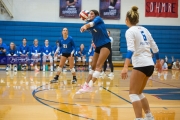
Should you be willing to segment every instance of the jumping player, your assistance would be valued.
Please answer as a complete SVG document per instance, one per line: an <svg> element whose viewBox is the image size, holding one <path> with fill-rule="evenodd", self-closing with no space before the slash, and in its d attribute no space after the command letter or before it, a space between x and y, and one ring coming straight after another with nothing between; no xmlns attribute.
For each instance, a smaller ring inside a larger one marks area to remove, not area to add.
<svg viewBox="0 0 180 120"><path fill-rule="evenodd" d="M74 59L75 45L74 41L72 37L68 35L68 30L67 28L63 28L62 33L62 37L60 37L60 43L59 41L60 45L61 53L62 53L61 60L59 64L59 67L57 69L57 73L53 80L52 79L51 83L56 82L57 82L60 74L61 74L62 70L63 67L67 59L69 60L69 65L71 72L73 76L72 84L75 84L77 82L76 75L74 67Z"/></svg>
<svg viewBox="0 0 180 120"><path fill-rule="evenodd" d="M139 21L139 17L138 8L134 5L131 10L127 12L126 17L126 24L129 28L126 32L125 37L126 35L127 47L127 53L125 62L124 67L121 72L121 76L123 80L127 78L128 68L129 65L132 57L133 70L132 71L130 79L130 85L129 96L133 106L136 118L135 120L154 120L153 116L150 111L149 104L146 98L142 93L146 85L148 78L153 74L154 68L154 63L152 57L152 55L150 50L151 48L156 57L156 66L159 72L161 72L161 66L159 58L159 50L149 31L145 28L141 26L136 26ZM145 114L145 119L142 118L142 109L144 110Z"/></svg>
<svg viewBox="0 0 180 120"><path fill-rule="evenodd" d="M79 31L83 32L87 30L88 30L92 33L93 39L93 41L96 47L95 52L93 58L92 65L92 69L93 70L89 71L89 75L85 83L81 89L75 94L79 94L87 92L91 92L92 91L93 83L99 78L100 74L100 72L105 61L110 53L111 49L111 45L109 37L107 33L107 31L104 22L100 16L99 17L99 12L96 10L91 10L89 14L89 21L79 29L81 30Z"/></svg>

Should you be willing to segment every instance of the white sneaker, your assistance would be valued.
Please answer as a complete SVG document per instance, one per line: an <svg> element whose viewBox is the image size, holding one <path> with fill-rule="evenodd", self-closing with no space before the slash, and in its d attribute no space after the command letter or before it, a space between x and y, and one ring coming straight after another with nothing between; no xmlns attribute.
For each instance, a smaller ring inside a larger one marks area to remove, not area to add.
<svg viewBox="0 0 180 120"><path fill-rule="evenodd" d="M89 85L85 85L84 87L83 85L83 88L78 90L76 93L77 94L81 94L85 93L92 92L92 87L89 87Z"/></svg>
<svg viewBox="0 0 180 120"><path fill-rule="evenodd" d="M136 120L145 120L142 118L135 118L137 119L133 119Z"/></svg>
<svg viewBox="0 0 180 120"><path fill-rule="evenodd" d="M17 66L14 66L14 72L17 72Z"/></svg>
<svg viewBox="0 0 180 120"><path fill-rule="evenodd" d="M105 72L104 74L104 71L100 73L100 76L104 76Z"/></svg>
<svg viewBox="0 0 180 120"><path fill-rule="evenodd" d="M109 77L113 77L114 75L114 73L112 72L107 76Z"/></svg>
<svg viewBox="0 0 180 120"><path fill-rule="evenodd" d="M43 72L45 72L45 65L43 65Z"/></svg>
<svg viewBox="0 0 180 120"><path fill-rule="evenodd" d="M6 70L7 71L9 71L9 67L7 65Z"/></svg>
<svg viewBox="0 0 180 120"><path fill-rule="evenodd" d="M51 72L53 72L53 66L51 66Z"/></svg>
<svg viewBox="0 0 180 120"><path fill-rule="evenodd" d="M144 120L154 120L154 117L153 116L149 117L145 116Z"/></svg>

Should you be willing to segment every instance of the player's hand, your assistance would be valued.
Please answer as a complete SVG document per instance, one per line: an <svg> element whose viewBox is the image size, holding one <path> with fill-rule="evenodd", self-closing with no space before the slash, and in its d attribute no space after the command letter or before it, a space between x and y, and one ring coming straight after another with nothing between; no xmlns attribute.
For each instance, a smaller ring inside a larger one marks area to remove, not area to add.
<svg viewBox="0 0 180 120"><path fill-rule="evenodd" d="M128 74L128 68L126 67L124 67L121 72L121 77L123 80L127 79L128 75L127 72Z"/></svg>
<svg viewBox="0 0 180 120"><path fill-rule="evenodd" d="M87 28L85 24L84 27L83 25L80 29L80 32L83 32L87 30Z"/></svg>
<svg viewBox="0 0 180 120"><path fill-rule="evenodd" d="M159 73L163 72L162 71L162 66L160 62L157 62L156 65L156 67Z"/></svg>

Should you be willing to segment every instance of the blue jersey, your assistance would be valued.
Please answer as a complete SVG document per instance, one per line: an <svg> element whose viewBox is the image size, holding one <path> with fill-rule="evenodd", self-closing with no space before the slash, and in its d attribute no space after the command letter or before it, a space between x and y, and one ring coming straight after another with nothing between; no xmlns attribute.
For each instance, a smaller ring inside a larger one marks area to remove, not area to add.
<svg viewBox="0 0 180 120"><path fill-rule="evenodd" d="M24 55L29 53L29 46L28 45L24 46L25 45L20 45L19 48L19 52L20 54L24 54Z"/></svg>
<svg viewBox="0 0 180 120"><path fill-rule="evenodd" d="M9 55L7 54L14 55L16 54L17 56L17 49L16 48L14 49L10 49L12 48L8 47L6 54Z"/></svg>
<svg viewBox="0 0 180 120"><path fill-rule="evenodd" d="M60 48L59 46L55 46L53 50L54 51L54 53L57 51L57 53L59 55L61 54L61 49L58 50L58 47ZM58 50L58 51L57 50Z"/></svg>
<svg viewBox="0 0 180 120"><path fill-rule="evenodd" d="M91 46L89 48L88 54L89 56L93 56L95 51L95 48Z"/></svg>
<svg viewBox="0 0 180 120"><path fill-rule="evenodd" d="M94 23L94 26L89 28L88 30L90 31L93 37L93 41L97 48L98 47L99 47L108 43L111 41L107 33L107 32L104 22L101 17L97 16L98 17L95 17L93 21L90 21Z"/></svg>
<svg viewBox="0 0 180 120"><path fill-rule="evenodd" d="M76 56L81 57L81 56L85 56L86 54L86 49L84 48L81 52L81 49L79 47L76 52ZM80 51L81 53L82 54L79 53Z"/></svg>
<svg viewBox="0 0 180 120"><path fill-rule="evenodd" d="M3 44L0 44L0 49L5 49L7 50L8 47L7 46L5 43L1 43ZM4 53L0 50L0 54L2 54Z"/></svg>
<svg viewBox="0 0 180 120"><path fill-rule="evenodd" d="M63 37L61 37L59 42L60 44L60 48L62 53L69 53L73 54L75 51L75 44L73 38L71 36L67 36L69 37L65 40L64 41Z"/></svg>
<svg viewBox="0 0 180 120"><path fill-rule="evenodd" d="M52 54L52 50L51 46L44 46L42 49L42 51L44 55L48 55Z"/></svg>
<svg viewBox="0 0 180 120"><path fill-rule="evenodd" d="M36 53L41 53L41 47L39 46L32 46L31 51L31 53L35 54Z"/></svg>

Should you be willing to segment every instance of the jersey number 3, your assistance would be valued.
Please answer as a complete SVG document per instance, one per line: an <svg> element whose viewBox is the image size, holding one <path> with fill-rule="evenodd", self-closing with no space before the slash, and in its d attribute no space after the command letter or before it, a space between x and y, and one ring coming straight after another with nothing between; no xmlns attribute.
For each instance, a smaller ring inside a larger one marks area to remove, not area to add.
<svg viewBox="0 0 180 120"><path fill-rule="evenodd" d="M144 41L147 41L147 38L144 32L145 31L141 31L141 33L143 37Z"/></svg>
<svg viewBox="0 0 180 120"><path fill-rule="evenodd" d="M67 48L67 44L63 44L63 48Z"/></svg>

